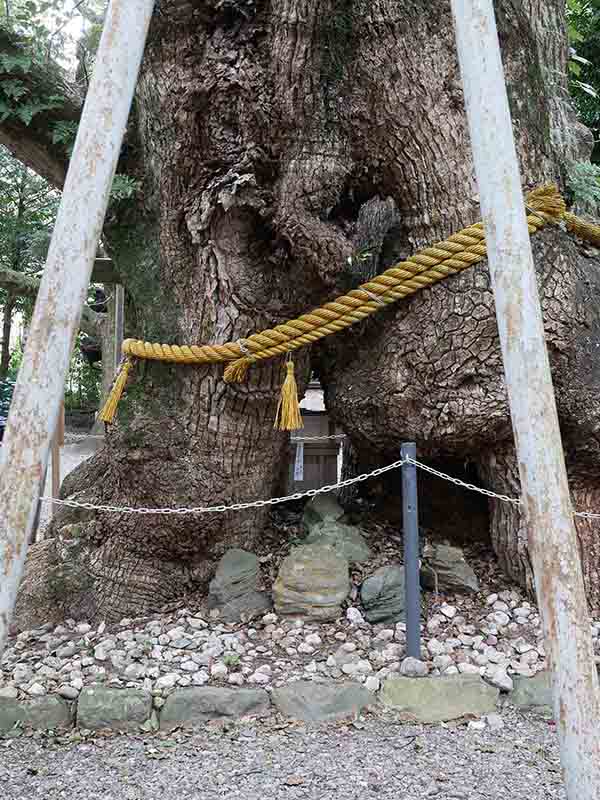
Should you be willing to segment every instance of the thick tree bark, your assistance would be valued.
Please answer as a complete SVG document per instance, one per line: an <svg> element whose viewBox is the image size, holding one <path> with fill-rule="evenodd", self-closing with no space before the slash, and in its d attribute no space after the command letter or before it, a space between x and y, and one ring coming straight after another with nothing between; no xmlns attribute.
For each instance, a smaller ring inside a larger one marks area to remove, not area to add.
<svg viewBox="0 0 600 800"><path fill-rule="evenodd" d="M144 182L137 202L111 209L105 236L131 302L132 335L163 342L225 342L275 324L328 299L359 276L347 266L357 251L368 250L366 269L379 268L472 222L479 216L449 5L418 0L283 0L250 4L164 0L154 20L139 82L134 127L136 173ZM402 439L417 438L421 452L484 462L483 453L511 439L489 280L483 265L417 296L321 349L322 373L330 406L358 451L396 457ZM107 446L65 483L62 495L114 505L175 506L226 504L273 494L288 438L271 427L283 374L281 360L254 369L246 385L224 385L220 368L172 367L149 363L140 367L128 389ZM19 602L20 625L63 614L113 618L147 611L208 583L216 560L229 546L255 547L266 519L264 510L177 518L66 511L57 516L53 537L34 549ZM572 119L565 93L566 38L561 0L500 0L497 5L519 151L526 183L560 178L562 165L585 150L585 136ZM587 300L597 289L576 246L554 231L540 236L539 251L555 367L576 392L563 391L560 412L590 433L596 424L596 402L584 413L583 395L592 399L596 386L593 370L584 368L585 330L595 347L595 315ZM298 354L300 385L308 376L308 354Z"/></svg>

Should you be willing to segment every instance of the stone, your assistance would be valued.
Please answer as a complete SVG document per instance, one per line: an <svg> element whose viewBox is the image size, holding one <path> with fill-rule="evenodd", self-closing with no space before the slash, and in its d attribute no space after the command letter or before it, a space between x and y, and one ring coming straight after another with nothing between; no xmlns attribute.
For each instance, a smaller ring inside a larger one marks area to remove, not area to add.
<svg viewBox="0 0 600 800"><path fill-rule="evenodd" d="M79 690L71 685L64 684L60 686L58 690L58 694L65 699L72 701L77 699L79 695Z"/></svg>
<svg viewBox="0 0 600 800"><path fill-rule="evenodd" d="M266 593L257 591L259 575L259 558L254 554L238 549L232 549L227 551L218 564L215 575L209 586L208 607L212 610L218 610L220 619L229 622L238 622L242 619L262 614L271 608L271 602L269 597Z"/></svg>
<svg viewBox="0 0 600 800"><path fill-rule="evenodd" d="M437 587L439 591L463 594L471 594L479 591L479 582L473 570L465 559L462 548L439 544L432 546L421 569L421 582L425 589L435 590L437 576Z"/></svg>
<svg viewBox="0 0 600 800"><path fill-rule="evenodd" d="M407 657L402 661L400 669L401 674L405 676L416 677L423 677L428 675L429 669L426 663L413 657Z"/></svg>
<svg viewBox="0 0 600 800"><path fill-rule="evenodd" d="M44 686L37 682L32 683L26 690L27 694L34 697L38 697L46 695L46 690Z"/></svg>
<svg viewBox="0 0 600 800"><path fill-rule="evenodd" d="M245 680L243 674L239 672L237 672L229 675L228 679L228 683L233 685L240 686L244 684Z"/></svg>
<svg viewBox="0 0 600 800"><path fill-rule="evenodd" d="M251 683L256 683L264 685L270 682L270 675L266 673L258 670L248 677L248 681Z"/></svg>
<svg viewBox="0 0 600 800"><path fill-rule="evenodd" d="M106 729L122 730L127 731L138 730L140 725L148 720L152 711L152 697L149 692L138 689L127 689L96 687L89 687L82 690L79 696L77 707L77 726L91 730Z"/></svg>
<svg viewBox="0 0 600 800"><path fill-rule="evenodd" d="M384 705L406 713L418 723L434 723L450 721L467 715L480 716L495 712L499 694L498 689L487 684L477 675L462 674L464 675L447 675L429 678L388 678L384 683L379 696Z"/></svg>
<svg viewBox="0 0 600 800"><path fill-rule="evenodd" d="M158 678L156 682L156 689L162 690L163 689L170 689L174 687L177 683L179 676L177 673L168 673Z"/></svg>
<svg viewBox="0 0 600 800"><path fill-rule="evenodd" d="M298 720L309 722L333 721L356 717L361 711L371 705L374 699L371 691L353 682L339 683L330 682L326 683L317 683L310 681L297 681L275 689L272 694L272 700L277 710L284 716Z"/></svg>
<svg viewBox="0 0 600 800"><path fill-rule="evenodd" d="M276 611L282 615L300 615L320 621L336 619L341 613L341 604L349 594L349 572L348 561L329 548L316 545L303 545L293 549L282 563L273 590Z"/></svg>
<svg viewBox="0 0 600 800"><path fill-rule="evenodd" d="M213 665L210 672L211 676L217 679L225 679L228 674L228 668L224 663L218 662Z"/></svg>
<svg viewBox="0 0 600 800"><path fill-rule="evenodd" d="M320 636L316 633L312 633L305 637L305 643L313 647L318 647L322 644L322 640Z"/></svg>
<svg viewBox="0 0 600 800"><path fill-rule="evenodd" d="M500 714L496 713L491 713L493 714L489 714L484 718L490 730L495 731L501 730L504 726L504 721Z"/></svg>
<svg viewBox="0 0 600 800"><path fill-rule="evenodd" d="M351 606L347 609L346 613L346 617L352 626L358 626L363 625L365 621L360 611L356 608Z"/></svg>
<svg viewBox="0 0 600 800"><path fill-rule="evenodd" d="M124 675L127 679L132 680L139 680L144 677L145 672L145 668L142 664L136 663L132 663L126 667L124 671Z"/></svg>
<svg viewBox="0 0 600 800"><path fill-rule="evenodd" d="M56 655L59 658L64 659L68 659L75 655L77 651L75 645L71 643L62 647L57 650Z"/></svg>
<svg viewBox="0 0 600 800"><path fill-rule="evenodd" d="M546 670L538 672L534 677L529 678L519 677L514 678L514 689L510 694L508 699L511 704L521 708L552 707L553 703L551 676L549 671Z"/></svg>
<svg viewBox="0 0 600 800"><path fill-rule="evenodd" d="M340 519L344 515L344 511L337 501L334 494L329 493L317 495L310 500L305 507L303 515L302 521L309 532L314 526L330 521L335 522Z"/></svg>
<svg viewBox="0 0 600 800"><path fill-rule="evenodd" d="M404 570L398 566L391 565L379 568L374 574L363 582L361 589L361 601L365 611L366 619L373 624L378 622L393 623L397 622L404 618L405 601Z"/></svg>
<svg viewBox="0 0 600 800"><path fill-rule="evenodd" d="M371 557L371 551L359 528L334 521L326 521L313 527L305 540L305 544L314 544L331 548L339 555L345 558L351 563L363 563Z"/></svg>
<svg viewBox="0 0 600 800"><path fill-rule="evenodd" d="M4 699L16 699L18 696L18 691L16 687L12 686L8 686L6 687L0 688L0 703Z"/></svg>
<svg viewBox="0 0 600 800"><path fill-rule="evenodd" d="M373 693L379 691L380 687L380 678L376 676L369 676L366 680L364 685L367 690Z"/></svg>
<svg viewBox="0 0 600 800"><path fill-rule="evenodd" d="M480 674L480 667L466 662L458 663L458 669L459 673L464 674Z"/></svg>
<svg viewBox="0 0 600 800"><path fill-rule="evenodd" d="M468 729L479 731L485 730L486 724L485 720L471 720L468 724Z"/></svg>
<svg viewBox="0 0 600 800"><path fill-rule="evenodd" d="M498 626L504 626L508 625L510 621L510 617L506 613L502 611L496 611L489 615L488 615L487 619L494 624Z"/></svg>
<svg viewBox="0 0 600 800"><path fill-rule="evenodd" d="M443 671L447 670L448 667L453 666L454 663L452 658L450 655L443 654L439 655L436 655L433 660L433 666L443 672Z"/></svg>
<svg viewBox="0 0 600 800"><path fill-rule="evenodd" d="M61 698L54 696L46 696L33 699L27 702L21 702L15 699L5 698L0 698L0 732L5 733L13 729L16 724L35 729L45 730L69 727L72 723L70 710L66 702Z"/></svg>
<svg viewBox="0 0 600 800"><path fill-rule="evenodd" d="M262 689L237 689L209 687L190 687L176 690L167 698L160 715L161 729L169 729L183 725L197 725L214 719L237 719L248 716L262 717L269 713L270 703L268 694Z"/></svg>
<svg viewBox="0 0 600 800"><path fill-rule="evenodd" d="M441 614L445 617L450 620L456 616L457 610L455 606L450 605L446 603L443 603L440 609Z"/></svg>

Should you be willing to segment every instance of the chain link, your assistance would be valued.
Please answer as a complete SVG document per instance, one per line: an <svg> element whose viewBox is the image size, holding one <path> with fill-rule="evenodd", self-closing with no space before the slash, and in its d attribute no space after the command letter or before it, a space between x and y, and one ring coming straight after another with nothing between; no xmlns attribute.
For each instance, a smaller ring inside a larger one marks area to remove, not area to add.
<svg viewBox="0 0 600 800"><path fill-rule="evenodd" d="M103 505L71 500L59 500L48 497L41 497L40 501L58 506L116 513L128 514L177 516L192 515L201 515L209 513L224 513L232 511L239 511L276 505L291 501L326 493L350 486L399 468L406 462L402 459L391 464L332 485L326 485L317 489L311 489L286 496L233 504L228 506L218 506L187 508L140 508Z"/></svg>
<svg viewBox="0 0 600 800"><path fill-rule="evenodd" d="M372 471L334 484L291 494L286 496L218 506L183 508L157 508L102 505L71 500L60 500L45 496L40 498L40 502L51 503L58 506L96 511L103 511L111 513L172 516L201 515L212 513L224 513L272 506L324 494L362 482L402 467L407 462L426 472L466 490L478 493L484 496L519 506L521 502L520 498L509 497L461 480L440 471L415 459L408 457ZM574 511L574 516L587 519L600 519L600 513L581 511ZM340 438L345 434L337 434L333 436L321 437L308 437L304 440Z"/></svg>
<svg viewBox="0 0 600 800"><path fill-rule="evenodd" d="M521 500L518 498L514 498L485 489L466 482L437 470L412 458L408 457L407 462L411 463L422 470L467 490L476 492L485 496L516 505L521 505ZM580 518L589 519L600 519L600 513L584 511L574 511L573 515Z"/></svg>
<svg viewBox="0 0 600 800"><path fill-rule="evenodd" d="M496 493L490 490L485 489L463 481L459 479L437 470L412 458L408 457L407 461L420 469L446 481L450 482L467 490L476 492L488 497L494 498L506 502L517 505L521 504L520 498L512 498L506 495Z"/></svg>
<svg viewBox="0 0 600 800"><path fill-rule="evenodd" d="M297 437L293 437L289 440L292 442L301 442L323 440L333 440L346 438L346 434L340 434L327 435L317 436ZM106 437L102 434L78 434L69 432L65 434L65 441L70 440L76 441L88 439L103 439Z"/></svg>
<svg viewBox="0 0 600 800"><path fill-rule="evenodd" d="M292 442L301 442L323 440L331 440L342 439L346 438L346 434L335 434L331 435L314 436L302 437L293 437L289 440Z"/></svg>

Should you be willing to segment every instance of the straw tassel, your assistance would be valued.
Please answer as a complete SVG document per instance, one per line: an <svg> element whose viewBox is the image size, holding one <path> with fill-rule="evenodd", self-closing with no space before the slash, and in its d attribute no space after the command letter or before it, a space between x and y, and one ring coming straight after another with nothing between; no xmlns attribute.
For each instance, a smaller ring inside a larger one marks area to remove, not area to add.
<svg viewBox="0 0 600 800"><path fill-rule="evenodd" d="M134 360L128 357L123 360L110 392L99 416L99 419L106 424L112 424L116 415L117 408L125 387L131 370L134 364Z"/></svg>
<svg viewBox="0 0 600 800"><path fill-rule="evenodd" d="M245 379L249 368L255 361L255 359L248 357L243 357L228 364L225 369L223 378L226 383L242 383Z"/></svg>
<svg viewBox="0 0 600 800"><path fill-rule="evenodd" d="M297 387L294 370L294 361L288 360L286 364L287 374L281 390L281 394L277 409L274 428L283 431L290 430L288 431L297 430L303 428L303 423L298 398Z"/></svg>

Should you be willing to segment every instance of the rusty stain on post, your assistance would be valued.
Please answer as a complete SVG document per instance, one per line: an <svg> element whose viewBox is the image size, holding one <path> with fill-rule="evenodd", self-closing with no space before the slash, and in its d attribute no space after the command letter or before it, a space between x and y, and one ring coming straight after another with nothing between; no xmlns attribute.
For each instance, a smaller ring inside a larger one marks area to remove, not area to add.
<svg viewBox="0 0 600 800"><path fill-rule="evenodd" d="M111 0L84 108L29 332L25 354L13 396L6 432L0 454L0 657L3 652L30 536L35 520L42 478L45 473L51 441L56 429L73 340L78 326L101 233L110 190L130 109L155 0Z"/></svg>
<svg viewBox="0 0 600 800"><path fill-rule="evenodd" d="M574 522L529 236L527 230L521 184L494 15L492 0L451 0L476 173L478 181L509 401L520 471L523 506L529 533L529 546L545 640L545 647L553 677L554 705L568 800L597 800L600 796L600 762L598 677L594 661L588 613Z"/></svg>

